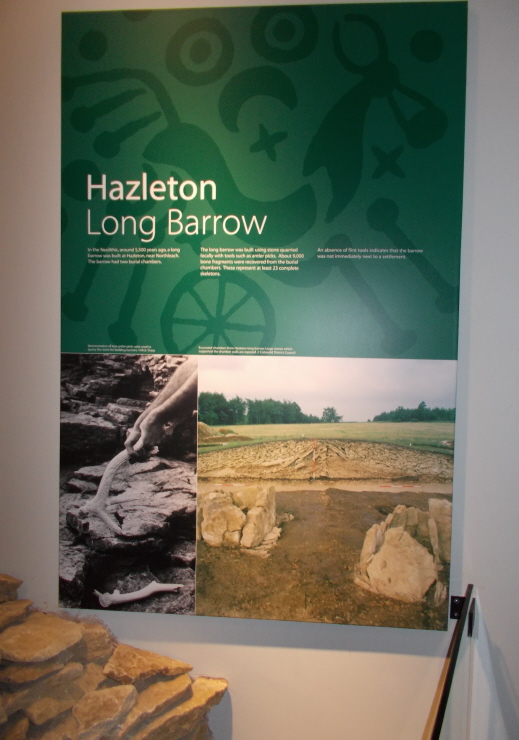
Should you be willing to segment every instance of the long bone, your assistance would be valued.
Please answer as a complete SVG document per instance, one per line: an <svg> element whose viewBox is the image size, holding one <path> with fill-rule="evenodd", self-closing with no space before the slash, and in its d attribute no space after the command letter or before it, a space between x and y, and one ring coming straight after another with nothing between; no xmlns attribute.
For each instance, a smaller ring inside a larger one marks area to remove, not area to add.
<svg viewBox="0 0 519 740"><path fill-rule="evenodd" d="M115 589L113 593L101 593L94 589L94 594L98 597L100 605L105 609L115 604L125 603L144 599L156 593L165 592L174 592L185 587L181 584L166 584L153 581L146 586L134 592L121 594L119 590Z"/></svg>

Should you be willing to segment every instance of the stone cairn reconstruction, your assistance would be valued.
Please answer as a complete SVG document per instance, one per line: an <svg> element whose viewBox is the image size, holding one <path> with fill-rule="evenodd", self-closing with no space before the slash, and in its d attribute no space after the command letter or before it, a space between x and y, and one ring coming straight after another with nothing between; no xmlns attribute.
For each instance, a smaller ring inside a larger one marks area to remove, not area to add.
<svg viewBox="0 0 519 740"><path fill-rule="evenodd" d="M428 499L429 511L398 505L381 524L375 524L367 531L356 572L355 583L369 591L407 603L422 601L428 592L435 606L441 604L447 596L447 588L441 579L441 573L450 561L450 550L452 522L452 503L443 499Z"/></svg>
<svg viewBox="0 0 519 740"><path fill-rule="evenodd" d="M266 487L236 484L217 487L210 491L198 493L198 503L197 536L211 546L240 548L248 553L266 557L281 535L281 529L279 524L291 517L286 514L282 520L276 517L276 506L275 491L273 486Z"/></svg>
<svg viewBox="0 0 519 740"><path fill-rule="evenodd" d="M108 630L99 622L74 619L33 609L31 600L16 598L22 581L0 573L0 736L5 740L96 740L100 739L135 740L209 740L212 736L207 719L208 710L219 702L228 687L225 679L201 677L193 679L188 675L192 665L116 642Z"/></svg>

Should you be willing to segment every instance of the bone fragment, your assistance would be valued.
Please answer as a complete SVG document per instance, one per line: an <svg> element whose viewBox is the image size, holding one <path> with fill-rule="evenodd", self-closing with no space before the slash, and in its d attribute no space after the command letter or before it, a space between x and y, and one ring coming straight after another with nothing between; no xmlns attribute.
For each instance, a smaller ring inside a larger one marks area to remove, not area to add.
<svg viewBox="0 0 519 740"><path fill-rule="evenodd" d="M144 599L156 593L163 592L172 592L183 588L183 584L166 584L153 581L143 588L136 591L122 594L117 589L111 594L107 592L103 594L94 589L94 594L98 597L100 604L103 608L107 608L114 604L119 604Z"/></svg>

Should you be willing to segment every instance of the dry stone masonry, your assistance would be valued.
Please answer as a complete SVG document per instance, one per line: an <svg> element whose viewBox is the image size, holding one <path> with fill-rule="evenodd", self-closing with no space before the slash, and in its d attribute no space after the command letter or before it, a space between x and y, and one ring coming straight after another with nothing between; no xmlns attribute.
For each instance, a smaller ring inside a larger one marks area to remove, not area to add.
<svg viewBox="0 0 519 740"><path fill-rule="evenodd" d="M47 613L33 609L31 600L16 598L20 580L0 573L0 736L5 740L190 740L208 740L213 737L206 718L210 708L220 701L227 688L227 681L219 678L189 677L192 665L117 642L101 622L69 619L66 615Z"/></svg>
<svg viewBox="0 0 519 740"><path fill-rule="evenodd" d="M146 407L159 393L185 357L173 355L66 355L62 356L61 398L60 557L60 605L66 608L108 608L189 614L194 613L194 589L196 548L196 419L167 427L156 454L147 460L132 460L120 467L110 487L108 514L120 524L121 534L117 534L99 516L82 516L82 509L95 496L107 465L123 447L127 431ZM147 599L101 600L95 594L141 593L146 587L149 593ZM157 582L172 585L169 590L149 592L150 584Z"/></svg>
<svg viewBox="0 0 519 740"><path fill-rule="evenodd" d="M267 487L235 484L217 487L212 490L198 493L198 539L202 539L209 545L215 547L236 547L266 557L281 535L280 521L276 517L276 508L275 489L271 486Z"/></svg>
<svg viewBox="0 0 519 740"><path fill-rule="evenodd" d="M452 504L444 499L429 499L429 511L398 505L381 524L373 524L366 534L355 579L356 584L372 592L404 602L410 603L422 601L429 591L434 605L438 605L446 599L447 589L441 578L441 573L450 560Z"/></svg>

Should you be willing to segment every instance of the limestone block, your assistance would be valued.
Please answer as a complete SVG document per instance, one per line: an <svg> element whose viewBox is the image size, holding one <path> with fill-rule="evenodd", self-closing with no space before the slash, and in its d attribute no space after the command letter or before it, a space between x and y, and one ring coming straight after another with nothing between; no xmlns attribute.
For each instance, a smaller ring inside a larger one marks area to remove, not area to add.
<svg viewBox="0 0 519 740"><path fill-rule="evenodd" d="M223 536L222 543L223 547L239 547L240 543L241 535L241 530L231 531L233 532L226 531Z"/></svg>
<svg viewBox="0 0 519 740"><path fill-rule="evenodd" d="M256 500L256 506L260 506L264 508L275 520L276 509L276 505L275 490L273 486L269 486L268 488L265 488L261 491Z"/></svg>
<svg viewBox="0 0 519 740"><path fill-rule="evenodd" d="M47 696L51 696L53 691L57 688L61 687L78 678L83 673L83 666L79 663L69 663L62 668L59 672L41 679L38 681L33 681L30 685L15 691L11 691L4 696L4 708L7 714L10 715L21 709L25 710L33 704L36 700Z"/></svg>
<svg viewBox="0 0 519 740"><path fill-rule="evenodd" d="M7 723L1 727L0 734L3 740L25 740L29 729L29 720L25 717L16 716Z"/></svg>
<svg viewBox="0 0 519 740"><path fill-rule="evenodd" d="M271 531L265 536L263 540L263 544L268 545L274 545L280 537L282 532L279 527L273 527Z"/></svg>
<svg viewBox="0 0 519 740"><path fill-rule="evenodd" d="M440 554L441 559L447 563L451 561L451 546L452 524L452 503L444 499L429 499L429 510L437 525Z"/></svg>
<svg viewBox="0 0 519 740"><path fill-rule="evenodd" d="M232 491L232 495L233 503L241 509L248 509L253 508L256 504L257 498L260 493L260 488L256 486L241 486Z"/></svg>
<svg viewBox="0 0 519 740"><path fill-rule="evenodd" d="M416 602L421 600L429 588L437 579L437 572L432 555L402 528L390 528L386 533L384 543L368 565L367 572L372 590L383 595L408 603Z"/></svg>
<svg viewBox="0 0 519 740"><path fill-rule="evenodd" d="M0 602L8 601L17 599L18 588L22 585L23 581L7 574L0 574Z"/></svg>
<svg viewBox="0 0 519 740"><path fill-rule="evenodd" d="M227 689L228 683L225 679L199 677L192 684L193 694L191 698L161 716L133 735L134 740L180 740L186 736L198 729L198 724L211 707L218 703Z"/></svg>
<svg viewBox="0 0 519 740"><path fill-rule="evenodd" d="M399 504L394 508L392 520L389 526L392 528L400 527L405 528L407 521L407 511L405 505Z"/></svg>
<svg viewBox="0 0 519 740"><path fill-rule="evenodd" d="M78 624L55 615L42 612L34 612L28 616L22 624L11 626L0 634L0 658L17 662L42 662L57 656L80 641L82 636L82 627Z"/></svg>
<svg viewBox="0 0 519 740"><path fill-rule="evenodd" d="M415 537L416 531L418 524L418 510L414 507L407 507L406 514L406 519L405 530L413 537Z"/></svg>
<svg viewBox="0 0 519 740"><path fill-rule="evenodd" d="M429 527L429 537L434 556L435 563L438 565L440 562L440 552L438 534L436 522L433 517L429 517L428 525Z"/></svg>
<svg viewBox="0 0 519 740"><path fill-rule="evenodd" d="M116 452L119 439L119 431L116 425L100 417L94 417L86 413L77 413L61 412L60 422L62 435L61 440L61 450L62 458L68 460L80 459L96 461L102 454L105 458Z"/></svg>
<svg viewBox="0 0 519 740"><path fill-rule="evenodd" d="M416 537L420 537L426 540L429 536L429 513L421 510L422 509L417 509L418 516L418 520L416 532Z"/></svg>
<svg viewBox="0 0 519 740"><path fill-rule="evenodd" d="M74 681L55 688L36 700L25 709L25 713L33 725L42 725L66 711L70 709L83 697L84 692Z"/></svg>
<svg viewBox="0 0 519 740"><path fill-rule="evenodd" d="M62 721L57 724L53 723L51 728L39 735L38 740L77 740L78 730L78 726L77 722L73 716L69 713Z"/></svg>
<svg viewBox="0 0 519 740"><path fill-rule="evenodd" d="M157 674L173 677L192 671L192 666L181 661L172 659L152 652L120 644L116 648L103 670L105 675L123 684L130 684Z"/></svg>
<svg viewBox="0 0 519 740"><path fill-rule="evenodd" d="M33 602L29 600L9 600L11 601L0 602L0 631L10 624L25 616Z"/></svg>
<svg viewBox="0 0 519 740"><path fill-rule="evenodd" d="M82 675L76 681L77 685L82 689L83 693L87 693L95 690L99 688L103 682L109 681L103 672L103 666L96 663L88 663L85 667Z"/></svg>
<svg viewBox="0 0 519 740"><path fill-rule="evenodd" d="M240 543L242 547L249 548L255 547L259 545L267 534L271 531L275 524L275 514L260 506L256 506L249 510L247 514L246 522L243 528L242 535Z"/></svg>
<svg viewBox="0 0 519 740"><path fill-rule="evenodd" d="M150 685L139 694L135 705L126 718L116 737L121 738L128 738L132 736L134 730L142 723L170 709L175 705L189 698L192 694L192 683L188 674L184 674L169 681L160 681Z"/></svg>
<svg viewBox="0 0 519 740"><path fill-rule="evenodd" d="M23 684L28 684L50 675L55 674L63 668L65 664L63 661L55 661L54 660L36 664L10 664L0 670L0 686L4 686L13 690L16 688L21 688Z"/></svg>
<svg viewBox="0 0 519 740"><path fill-rule="evenodd" d="M232 502L232 496L228 493L221 493L215 492L205 497L201 511L201 534L203 538L209 545L218 547L223 545L224 536L226 532L241 532L245 522L246 518L245 514L236 506Z"/></svg>
<svg viewBox="0 0 519 740"><path fill-rule="evenodd" d="M360 557L360 572L363 577L367 571L367 566L376 552L379 550L383 542L384 534L380 526L375 523L371 527L366 534L363 545Z"/></svg>
<svg viewBox="0 0 519 740"><path fill-rule="evenodd" d="M104 736L113 737L118 726L125 718L136 702L137 692L134 686L126 685L97 690L84 695L73 708L72 713L78 724L78 740L97 740Z"/></svg>
<svg viewBox="0 0 519 740"><path fill-rule="evenodd" d="M186 735L180 740L213 740L214 737L210 729L208 720L206 716L200 723L193 732L191 732L187 735Z"/></svg>
<svg viewBox="0 0 519 740"><path fill-rule="evenodd" d="M113 652L115 648L115 641L108 629L104 625L99 622L91 622L83 621L81 625L83 632L83 639L86 649L85 660L88 662L98 660L107 660Z"/></svg>

